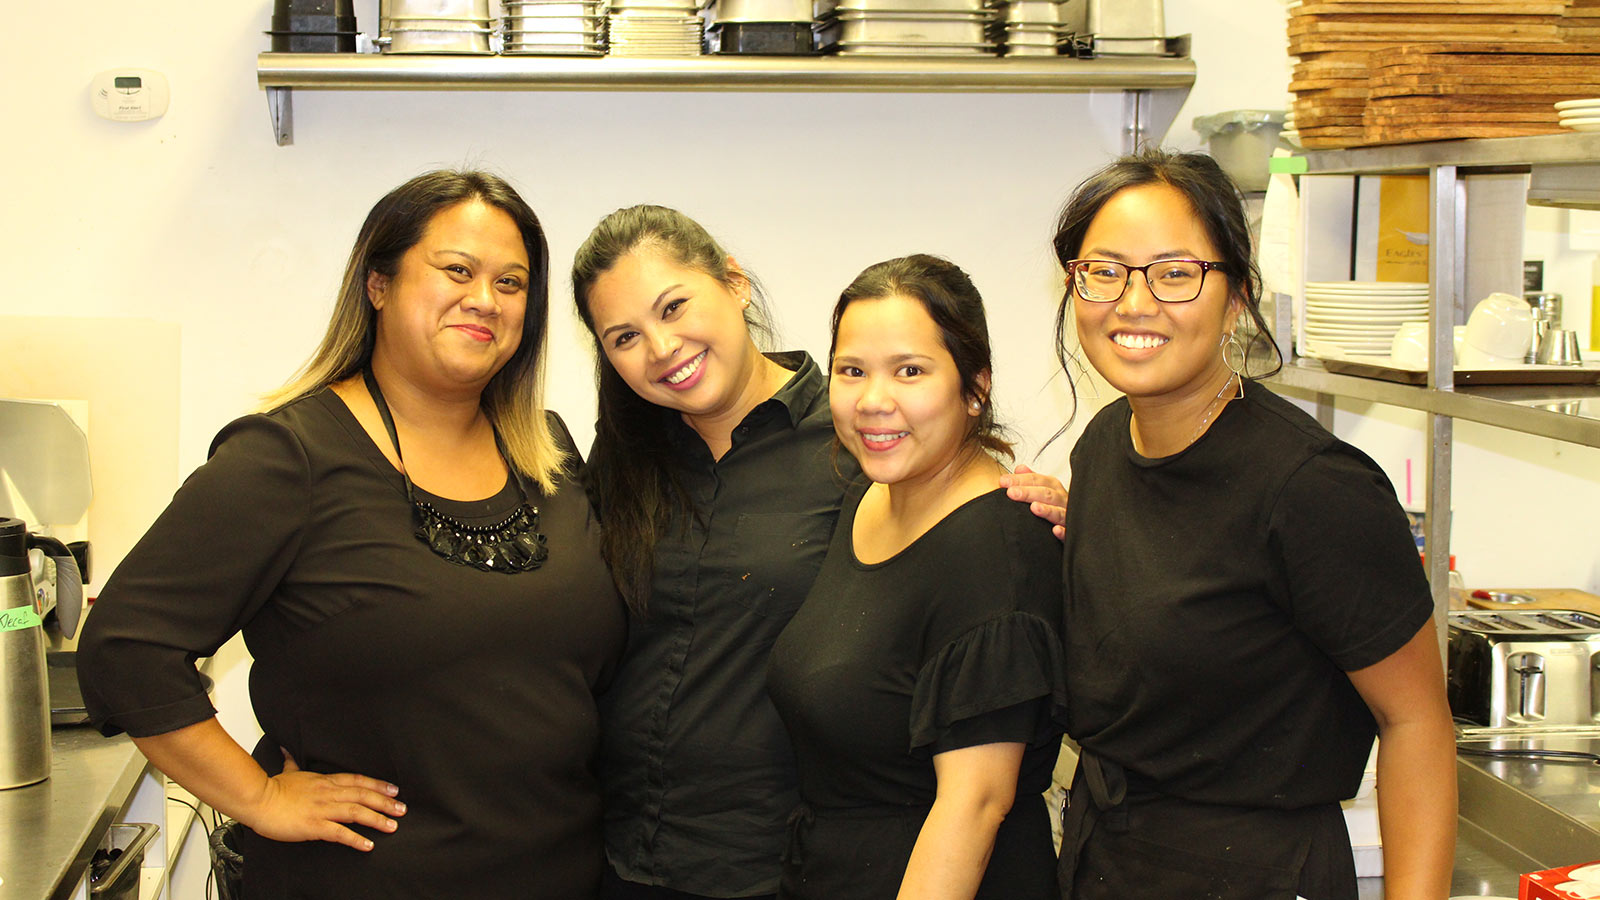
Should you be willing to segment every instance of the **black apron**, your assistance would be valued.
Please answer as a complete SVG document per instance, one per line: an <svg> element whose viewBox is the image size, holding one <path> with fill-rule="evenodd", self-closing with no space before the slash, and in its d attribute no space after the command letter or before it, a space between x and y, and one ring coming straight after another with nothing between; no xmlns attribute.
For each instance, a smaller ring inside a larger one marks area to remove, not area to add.
<svg viewBox="0 0 1600 900"><path fill-rule="evenodd" d="M1342 812L1337 802L1293 810L1225 806L1192 802L1163 794L1113 762L1083 750L1063 814L1063 832L1058 872L1062 900L1124 900L1129 897L1167 900L1357 900L1357 886L1353 858Z"/></svg>

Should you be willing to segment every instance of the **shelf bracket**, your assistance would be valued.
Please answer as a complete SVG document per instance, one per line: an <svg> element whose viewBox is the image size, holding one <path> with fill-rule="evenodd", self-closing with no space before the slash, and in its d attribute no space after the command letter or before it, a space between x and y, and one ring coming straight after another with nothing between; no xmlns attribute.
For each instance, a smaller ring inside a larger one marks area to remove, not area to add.
<svg viewBox="0 0 1600 900"><path fill-rule="evenodd" d="M1129 154L1137 152L1144 146L1160 144L1166 137L1189 92L1188 88L1176 89L1129 89L1123 92L1123 130L1122 153Z"/></svg>
<svg viewBox="0 0 1600 900"><path fill-rule="evenodd" d="M293 145L292 89L287 87L269 87L265 88L272 128L277 147Z"/></svg>

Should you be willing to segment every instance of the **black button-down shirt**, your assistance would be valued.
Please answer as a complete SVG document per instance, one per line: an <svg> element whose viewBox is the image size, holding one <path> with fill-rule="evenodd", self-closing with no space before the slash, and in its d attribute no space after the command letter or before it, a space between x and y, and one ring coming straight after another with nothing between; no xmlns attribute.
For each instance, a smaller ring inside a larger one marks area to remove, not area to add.
<svg viewBox="0 0 1600 900"><path fill-rule="evenodd" d="M686 529L670 531L655 547L654 585L646 618L632 618L625 660L602 704L606 842L610 862L625 880L718 898L775 893L788 815L797 804L795 763L785 731L765 691L769 649L809 591L825 555L847 482L860 472L850 454L834 450L826 378L806 353L772 354L773 360L796 373L774 397L754 408L732 434L732 447L716 461L703 441L685 424L679 437L683 482L700 514Z"/></svg>

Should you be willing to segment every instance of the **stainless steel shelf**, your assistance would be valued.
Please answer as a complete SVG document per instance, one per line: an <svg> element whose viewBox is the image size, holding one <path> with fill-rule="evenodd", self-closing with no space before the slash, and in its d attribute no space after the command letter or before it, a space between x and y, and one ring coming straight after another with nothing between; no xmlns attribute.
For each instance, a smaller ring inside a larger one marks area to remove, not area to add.
<svg viewBox="0 0 1600 900"><path fill-rule="evenodd" d="M1455 166L1467 169L1486 169L1508 171L1526 171L1541 165L1589 164L1600 162L1600 133L1573 133L1511 138L1456 140L1306 152L1307 174L1350 174L1371 175L1406 172L1423 172L1435 166Z"/></svg>
<svg viewBox="0 0 1600 900"><path fill-rule="evenodd" d="M258 85L263 88L421 90L791 91L918 92L1036 92L1069 93L1109 89L1122 90L1189 89L1197 71L1189 58L1132 57L1085 59L1067 58L895 58L714 56L663 58L261 53L258 57Z"/></svg>
<svg viewBox="0 0 1600 900"><path fill-rule="evenodd" d="M720 56L664 58L261 53L258 57L258 86L266 90L274 131L280 145L292 143L292 90L408 90L816 92L939 93L1079 93L1116 90L1127 94L1128 149L1147 139L1160 140L1196 80L1196 64L1188 57L1016 58L983 57L974 59Z"/></svg>
<svg viewBox="0 0 1600 900"><path fill-rule="evenodd" d="M1327 372L1317 360L1297 358L1269 382L1274 386L1291 390L1358 399L1421 411L1593 447L1600 447L1600 386L1547 385L1462 387L1447 391Z"/></svg>

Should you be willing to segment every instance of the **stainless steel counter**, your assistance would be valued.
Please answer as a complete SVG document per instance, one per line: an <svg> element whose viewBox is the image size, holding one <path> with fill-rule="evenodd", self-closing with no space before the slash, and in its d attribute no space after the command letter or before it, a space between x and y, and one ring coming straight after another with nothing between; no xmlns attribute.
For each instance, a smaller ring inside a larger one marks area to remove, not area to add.
<svg viewBox="0 0 1600 900"><path fill-rule="evenodd" d="M53 900L69 896L87 869L91 855L131 797L149 764L126 737L105 738L89 727L57 728L52 737L52 776L38 784L0 792L0 897L4 900Z"/></svg>

